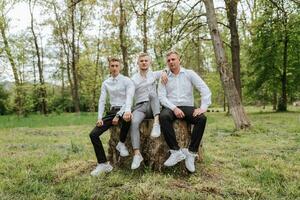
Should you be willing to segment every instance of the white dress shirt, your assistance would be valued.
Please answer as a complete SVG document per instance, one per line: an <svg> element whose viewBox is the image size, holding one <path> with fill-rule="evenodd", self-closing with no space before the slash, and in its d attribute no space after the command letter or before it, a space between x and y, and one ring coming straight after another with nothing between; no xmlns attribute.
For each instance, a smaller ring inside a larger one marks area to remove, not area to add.
<svg viewBox="0 0 300 200"><path fill-rule="evenodd" d="M132 81L127 77L121 74L120 74L116 77L110 77L103 82L101 88L101 92L99 100L98 109L98 119L102 119L106 101L107 93L109 94L109 98L111 107L115 107L116 106L121 107L120 111L116 114L122 117L122 113L131 111L132 101L134 93L134 86Z"/></svg>
<svg viewBox="0 0 300 200"><path fill-rule="evenodd" d="M150 68L146 74L146 77L143 77L139 72L133 75L132 78L131 78L134 84L135 88L135 95L134 93L135 102L136 104L141 102L148 101L149 101L149 95L151 92L155 92L156 94L156 80L159 80L161 76L162 72L163 71L151 71Z"/></svg>
<svg viewBox="0 0 300 200"><path fill-rule="evenodd" d="M178 106L194 106L193 86L195 86L197 90L201 93L201 104L200 109L207 109L211 102L211 94L210 90L203 80L201 79L199 75L192 70L186 69L180 66L180 72L176 75L170 71L168 74L168 81L166 85L159 83L158 90L158 96L160 101L163 106L173 110Z"/></svg>

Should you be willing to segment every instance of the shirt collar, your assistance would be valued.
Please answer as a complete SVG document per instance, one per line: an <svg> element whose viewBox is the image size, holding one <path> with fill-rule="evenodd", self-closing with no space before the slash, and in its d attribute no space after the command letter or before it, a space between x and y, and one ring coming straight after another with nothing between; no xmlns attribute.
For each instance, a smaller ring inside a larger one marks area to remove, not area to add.
<svg viewBox="0 0 300 200"><path fill-rule="evenodd" d="M151 68L148 68L146 75L146 79L147 78L149 73L152 72ZM140 72L140 69L138 72L139 78L143 78L143 77Z"/></svg>
<svg viewBox="0 0 300 200"><path fill-rule="evenodd" d="M187 72L185 68L181 66L180 65L180 69L179 74L183 73L184 74ZM175 74L174 74L170 71L169 75L171 76L175 76Z"/></svg>
<svg viewBox="0 0 300 200"><path fill-rule="evenodd" d="M114 80L119 81L122 76L123 75L119 74L115 77L111 76L111 80Z"/></svg>

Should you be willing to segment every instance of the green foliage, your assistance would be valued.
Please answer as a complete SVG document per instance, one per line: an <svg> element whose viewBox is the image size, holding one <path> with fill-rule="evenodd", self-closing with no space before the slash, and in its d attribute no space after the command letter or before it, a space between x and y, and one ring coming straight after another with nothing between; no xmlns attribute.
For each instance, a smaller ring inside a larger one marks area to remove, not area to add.
<svg viewBox="0 0 300 200"><path fill-rule="evenodd" d="M8 111L7 104L8 106L8 101L9 93L4 89L3 85L0 84L0 115L3 115L7 113Z"/></svg>
<svg viewBox="0 0 300 200"><path fill-rule="evenodd" d="M283 45L284 34L283 21L287 19L287 32L289 38L288 43L287 78L287 92L290 99L295 99L295 96L299 97L299 84L295 82L299 80L300 67L299 54L300 43L299 32L299 26L294 25L300 22L296 6L291 3L284 4L287 10L287 16L282 16L283 14L270 2L261 1L259 5L260 14L252 24L252 28L253 34L251 44L248 51L248 55L249 61L248 66L247 79L245 79L247 90L246 95L264 103L275 103L280 100L279 95L281 95L282 87L281 82L283 78L283 65L284 43ZM289 8L293 10L288 10Z"/></svg>

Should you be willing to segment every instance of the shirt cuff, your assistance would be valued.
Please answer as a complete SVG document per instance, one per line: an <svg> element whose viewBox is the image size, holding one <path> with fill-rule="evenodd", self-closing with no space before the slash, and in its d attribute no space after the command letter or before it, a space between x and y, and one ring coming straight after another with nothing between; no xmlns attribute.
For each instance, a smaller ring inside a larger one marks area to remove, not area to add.
<svg viewBox="0 0 300 200"><path fill-rule="evenodd" d="M208 108L208 105L201 105L200 109L205 110L209 109Z"/></svg>

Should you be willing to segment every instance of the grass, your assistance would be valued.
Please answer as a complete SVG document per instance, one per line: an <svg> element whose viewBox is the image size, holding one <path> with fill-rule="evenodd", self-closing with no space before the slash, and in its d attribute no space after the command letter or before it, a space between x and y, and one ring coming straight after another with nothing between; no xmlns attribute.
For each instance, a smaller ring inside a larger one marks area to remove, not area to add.
<svg viewBox="0 0 300 200"><path fill-rule="evenodd" d="M128 168L122 169L115 169L112 173L102 175L96 178L88 175L95 165L95 156L88 135L94 124L96 113L67 114L43 116L33 115L26 118L18 118L14 116L0 116L0 199L123 199L294 199L300 199L300 111L295 109L291 112L285 113L273 113L269 110L264 110L248 107L249 116L253 125L252 129L248 131L235 131L232 119L223 113L208 113L208 122L204 140L205 155L203 163L197 164L197 173L188 175L178 175L173 169L165 170L160 173L154 172L147 168L132 171ZM103 138L105 147L109 138L109 134L105 134Z"/></svg>

